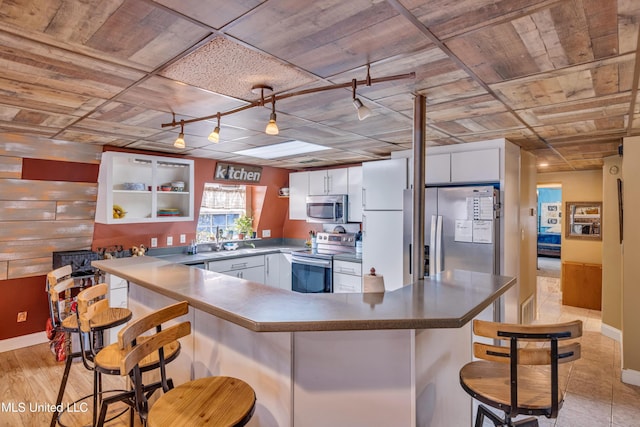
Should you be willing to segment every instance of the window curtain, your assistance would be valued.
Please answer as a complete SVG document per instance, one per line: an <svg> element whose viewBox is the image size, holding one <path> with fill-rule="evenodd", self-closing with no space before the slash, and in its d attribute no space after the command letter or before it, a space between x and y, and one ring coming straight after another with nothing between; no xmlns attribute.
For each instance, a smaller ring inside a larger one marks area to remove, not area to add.
<svg viewBox="0 0 640 427"><path fill-rule="evenodd" d="M246 191L244 186L234 186L206 185L204 191L201 206L210 209L237 209L244 210L246 206Z"/></svg>

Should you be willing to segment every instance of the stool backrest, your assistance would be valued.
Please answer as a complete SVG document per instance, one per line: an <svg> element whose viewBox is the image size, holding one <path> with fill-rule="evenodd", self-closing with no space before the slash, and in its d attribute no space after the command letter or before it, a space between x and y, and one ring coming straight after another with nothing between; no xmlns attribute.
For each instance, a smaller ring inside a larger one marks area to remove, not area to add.
<svg viewBox="0 0 640 427"><path fill-rule="evenodd" d="M83 332L89 332L91 328L91 321L97 314L109 309L109 302L106 296L108 289L108 285L103 283L104 284L98 284L85 289L78 294L77 299L78 302L77 311L80 327Z"/></svg>
<svg viewBox="0 0 640 427"><path fill-rule="evenodd" d="M582 322L578 320L561 324L541 325L531 325L509 324L478 320L474 320L473 328L476 335L499 340L510 340L515 339L521 342L550 342L554 340L564 340L577 338L582 336ZM517 364L528 365L551 365L552 361L551 347L539 347L530 346L517 348ZM504 363L511 363L511 356L510 347L492 345L474 342L474 356L481 359ZM565 363L579 359L581 355L579 342L574 342L558 347L558 363Z"/></svg>
<svg viewBox="0 0 640 427"><path fill-rule="evenodd" d="M66 294L67 290L71 289L74 285L74 279L71 277L72 269L71 265L67 265L56 269L48 273L46 281L46 289L48 294L50 317L51 317L52 325L55 327L59 326L64 318L68 316L70 307L66 305L64 301L60 302L60 294L65 293L65 298L70 298L70 294Z"/></svg>
<svg viewBox="0 0 640 427"><path fill-rule="evenodd" d="M71 278L72 268L70 264L51 271L47 275L47 288L52 302L59 302L59 294L71 287L74 283L73 278Z"/></svg>
<svg viewBox="0 0 640 427"><path fill-rule="evenodd" d="M124 358L121 363L120 371L122 375L126 375L132 372L134 369L144 358L161 349L165 346L191 333L191 325L189 321L184 321L168 327L154 334L131 349Z"/></svg>
<svg viewBox="0 0 640 427"><path fill-rule="evenodd" d="M165 345L182 337L190 334L190 322L183 322L171 327L163 329L163 324L178 317L188 313L188 303L184 301L160 309L131 322L118 333L118 340L120 348L124 350L128 350L126 357L122 360L120 372L122 376L129 374L136 365L146 356L161 349ZM155 334L148 337L138 345L138 338L151 329L155 329ZM160 332L171 331L166 333Z"/></svg>
<svg viewBox="0 0 640 427"><path fill-rule="evenodd" d="M166 376L165 362L165 347L183 337L191 334L191 324L187 321L163 327L163 323L172 321L180 316L188 313L188 303L184 301L160 309L131 322L118 333L118 341L120 349L125 351L125 355L120 362L120 374L124 376L128 375L131 380L136 409L142 420L146 420L149 406L142 379L142 371L139 364L145 358L157 352L160 379L158 383L166 394L173 386L173 382ZM145 333L153 329L154 333L150 335Z"/></svg>
<svg viewBox="0 0 640 427"><path fill-rule="evenodd" d="M559 341L578 338L582 335L582 321L578 320L559 324L545 325L530 325L508 324L478 320L474 320L473 330L476 335L499 340L509 340L509 346L492 345L474 342L474 356L490 361L510 364L510 409L507 416L513 417L526 412L525 408L521 409L518 404L518 365L548 365L550 369L550 388L549 393L551 405L550 410L547 416L553 418L557 417L559 406L558 364L573 361L580 358L580 342L573 342L559 347ZM542 347L535 345L521 346L522 342L549 343L548 347ZM502 385L502 380L497 380L496 387Z"/></svg>

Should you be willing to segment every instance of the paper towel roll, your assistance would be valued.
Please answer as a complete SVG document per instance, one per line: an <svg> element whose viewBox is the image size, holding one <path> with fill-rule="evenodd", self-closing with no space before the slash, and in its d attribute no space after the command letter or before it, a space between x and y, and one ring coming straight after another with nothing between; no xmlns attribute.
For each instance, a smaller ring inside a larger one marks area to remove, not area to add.
<svg viewBox="0 0 640 427"><path fill-rule="evenodd" d="M375 268L371 268L370 272L371 273L363 276L363 293L370 293L375 292L379 293L381 292L385 292L384 281L383 276L375 274Z"/></svg>

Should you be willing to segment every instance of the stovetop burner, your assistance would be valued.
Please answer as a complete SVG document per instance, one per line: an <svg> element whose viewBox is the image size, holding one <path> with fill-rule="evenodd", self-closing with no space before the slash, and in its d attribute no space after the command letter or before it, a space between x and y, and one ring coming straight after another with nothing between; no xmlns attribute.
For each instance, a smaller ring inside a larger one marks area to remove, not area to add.
<svg viewBox="0 0 640 427"><path fill-rule="evenodd" d="M356 253L355 243L356 241L356 237L355 233L339 233L319 232L316 238L317 248L295 251L292 253L299 256L327 259L332 259L335 254L347 254Z"/></svg>
<svg viewBox="0 0 640 427"><path fill-rule="evenodd" d="M332 259L334 254L338 253L340 252L336 252L328 253L323 251L319 251L315 249L306 249L308 250L303 250L293 251L292 254L296 256L300 256L307 257L327 259Z"/></svg>

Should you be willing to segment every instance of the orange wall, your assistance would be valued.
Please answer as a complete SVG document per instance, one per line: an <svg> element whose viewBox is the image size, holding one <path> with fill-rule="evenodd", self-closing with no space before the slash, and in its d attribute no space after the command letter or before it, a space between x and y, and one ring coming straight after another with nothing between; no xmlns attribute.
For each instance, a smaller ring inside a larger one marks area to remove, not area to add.
<svg viewBox="0 0 640 427"><path fill-rule="evenodd" d="M44 276L25 277L27 278L0 281L0 291L4 297L0 301L0 340L24 335L44 330L46 319L49 316ZM309 230L321 231L321 224L309 224L304 221L288 219L289 199L280 197L277 192L280 188L289 186L289 170L269 167L263 167L260 184L252 186L251 198L252 214L254 218L254 228L261 237L263 230L270 230L272 238L284 238L307 239L309 235ZM196 237L197 219L193 221L185 222L146 224L123 224L119 225L95 224L92 245L93 250L121 244L125 249L142 244L149 246L151 237L158 237L159 247L166 247L166 236L172 236L176 245L179 245L179 234L186 234L188 243ZM94 164L73 163L50 160L24 159L23 172L29 179L63 181L97 182L98 167ZM216 160L194 158L195 169L194 198L196 208L195 219L198 215L204 182L217 182L213 179ZM15 316L17 311L28 311L27 322L15 323ZM107 150L142 153L147 154L158 155L153 153L108 147Z"/></svg>
<svg viewBox="0 0 640 427"><path fill-rule="evenodd" d="M158 238L158 247L166 247L167 236L173 236L174 246L179 246L179 234L185 234L188 242L196 238L197 219L201 202L204 183L224 183L214 179L214 173L217 161L199 158L193 158L194 164L195 217L194 221L184 222L165 223L109 225L95 223L92 249L102 248L121 244L125 249L142 244L149 247L152 236ZM270 167L263 167L260 183L252 186L250 199L254 221L253 225L258 237L262 237L263 230L270 230L272 238L307 238L310 229L321 230L321 225L310 225L303 221L288 220L289 199L279 197L278 190L283 187L288 187L289 170ZM117 151L132 151L112 148Z"/></svg>

